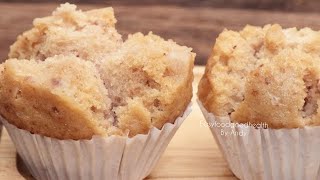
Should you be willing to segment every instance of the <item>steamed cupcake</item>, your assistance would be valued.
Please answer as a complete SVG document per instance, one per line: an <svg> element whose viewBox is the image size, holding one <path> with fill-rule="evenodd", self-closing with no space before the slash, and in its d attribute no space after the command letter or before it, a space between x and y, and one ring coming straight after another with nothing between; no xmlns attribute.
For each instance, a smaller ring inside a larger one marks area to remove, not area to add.
<svg viewBox="0 0 320 180"><path fill-rule="evenodd" d="M200 82L198 91L199 103L214 136L228 162L231 169L238 178L243 179L319 179L320 158L317 154L320 147L320 111L319 107L320 99L320 87L319 83L320 75L320 32L307 28L300 29L292 28L284 29L278 24L261 27L247 26L239 32L224 30L217 39L206 67L205 73Z"/></svg>
<svg viewBox="0 0 320 180"><path fill-rule="evenodd" d="M124 42L115 29L115 19L111 8L98 9L85 12L76 9L75 5L65 4L60 7L49 17L35 19L33 28L19 36L16 42L11 46L8 60L1 64L0 89L0 111L3 122L19 153L34 177L38 179L76 179L80 177L84 179L142 179L150 173L176 131L190 111L189 105L192 95L193 65L195 54L188 48L177 44L171 40L165 40L158 36L151 33L145 35L138 33L131 35Z"/></svg>

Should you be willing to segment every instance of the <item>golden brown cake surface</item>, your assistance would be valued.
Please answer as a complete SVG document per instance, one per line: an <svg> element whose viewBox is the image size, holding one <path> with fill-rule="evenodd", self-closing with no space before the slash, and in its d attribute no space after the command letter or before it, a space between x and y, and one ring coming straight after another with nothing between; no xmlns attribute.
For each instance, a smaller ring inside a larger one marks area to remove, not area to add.
<svg viewBox="0 0 320 180"><path fill-rule="evenodd" d="M195 55L192 53L190 48L180 46L170 40L166 41L159 37L150 33L145 36L139 32L128 37L120 50L107 56L101 66L102 77L109 92L120 129L121 128L131 127L132 124L139 119L147 121L140 122L146 127L132 127L132 131L130 131L130 135L134 135L142 131L146 132L150 129L146 126L154 126L161 128L165 122L173 122L178 116L182 114L186 107L190 102L192 95L192 84L193 76L192 72ZM131 109L137 109L134 111Z"/></svg>
<svg viewBox="0 0 320 180"><path fill-rule="evenodd" d="M51 16L35 19L33 23L34 27L20 35L15 43L10 47L9 58L30 59L38 59L43 60L49 57L59 54L67 55L71 53L76 56L89 61L99 61L102 55L115 50L120 47L122 42L121 35L116 32L115 25L116 21L113 10L112 8L106 8L93 10L84 12L76 9L76 6L67 3L62 5L53 12Z"/></svg>
<svg viewBox="0 0 320 180"><path fill-rule="evenodd" d="M138 33L129 36L127 40L123 42L114 27L116 21L111 8L100 9L84 12L77 10L74 5L66 4L59 7L50 17L35 19L33 28L21 35L11 47L8 60L0 66L0 113L11 123L30 132L61 139L89 139L94 135L120 135L132 137L137 134L145 134L153 127L161 128L166 123L171 123L183 113L190 102L192 95L193 66L195 55L189 48L177 44L171 40L165 40L151 33L145 35Z"/></svg>
<svg viewBox="0 0 320 180"><path fill-rule="evenodd" d="M1 82L3 86L0 91L0 112L9 122L20 128L28 130L34 133L41 134L62 139L64 138L73 139L89 138L95 134L101 135L106 134L105 129L112 125L111 110L111 101L108 97L107 91L93 63L88 61L84 61L72 56L66 57L62 55L49 58L44 61L24 60L11 59L6 61L3 65L4 69Z"/></svg>
<svg viewBox="0 0 320 180"><path fill-rule="evenodd" d="M247 26L242 30L238 32L228 30L224 30L217 39L210 57L207 64L205 73L199 84L198 97L207 110L219 116L225 116L230 115L233 121L243 123L250 122L255 123L266 122L269 128L293 128L302 127L308 125L320 125L319 103L320 97L320 87L319 83L320 75L320 32L305 28L298 30L295 28L284 29L280 26L276 24L262 27Z"/></svg>

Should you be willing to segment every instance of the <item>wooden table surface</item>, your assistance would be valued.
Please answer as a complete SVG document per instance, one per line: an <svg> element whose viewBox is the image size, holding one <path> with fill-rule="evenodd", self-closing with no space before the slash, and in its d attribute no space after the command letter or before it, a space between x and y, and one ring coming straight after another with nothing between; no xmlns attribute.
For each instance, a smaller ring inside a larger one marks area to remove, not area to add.
<svg viewBox="0 0 320 180"><path fill-rule="evenodd" d="M237 179L228 168L226 163L209 129L205 127L200 127L200 121L205 121L203 116L195 100L195 95L193 98L193 105L192 112L185 121L180 128L170 143L167 149L157 165L148 178L154 180L185 179L194 179L198 180L202 179L223 180L232 180ZM2 136L0 146L0 179L5 180L9 179L11 180L32 179L23 164L20 158L18 158L13 145L6 131L4 129ZM194 84L194 94L197 92L196 88L199 80L204 70L204 67L196 67L194 70L195 77Z"/></svg>
<svg viewBox="0 0 320 180"><path fill-rule="evenodd" d="M151 31L162 36L167 39L170 38L181 44L192 47L197 54L196 61L197 64L204 64L218 34L225 28L238 30L248 24L261 26L270 23L278 23L285 27L303 27L307 26L316 29L320 29L320 14L315 12L310 13L306 12L301 12L297 13L276 11L240 9L233 9L217 8L213 7L213 3L208 3L208 6L203 5L194 7L181 5L177 3L168 5L164 4L158 5L154 3L150 4L138 4L130 3L127 5L119 3L110 4L81 5L79 7L85 10L113 5L116 17L118 20L117 27L119 31L125 39L127 34L139 31L145 33ZM33 19L37 17L48 16L59 4L47 3L0 3L0 62L6 59L9 47L15 40L17 35L30 28Z"/></svg>

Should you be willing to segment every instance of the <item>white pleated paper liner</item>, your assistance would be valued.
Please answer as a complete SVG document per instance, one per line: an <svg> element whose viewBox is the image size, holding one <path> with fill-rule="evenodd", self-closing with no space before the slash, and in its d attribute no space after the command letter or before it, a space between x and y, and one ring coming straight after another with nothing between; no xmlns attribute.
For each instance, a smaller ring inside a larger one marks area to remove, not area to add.
<svg viewBox="0 0 320 180"><path fill-rule="evenodd" d="M152 169L156 164L179 127L191 111L191 103L182 116L176 119L174 123L166 123L161 130L153 128L145 135L138 135L131 138L117 136L103 137L95 136L90 140L60 140L31 133L27 131L20 129L10 124L6 120L1 119L15 145L18 152L29 170L34 177L39 180L107 180L137 180L142 179L149 175Z"/></svg>
<svg viewBox="0 0 320 180"><path fill-rule="evenodd" d="M198 103L204 115L208 125L225 158L232 172L241 180L320 180L320 127L309 127L293 129L273 129L255 128L252 126L234 126L222 127L216 123L224 123L224 126L228 126L226 124L231 122L229 117L218 117L210 113L209 114L198 99Z"/></svg>

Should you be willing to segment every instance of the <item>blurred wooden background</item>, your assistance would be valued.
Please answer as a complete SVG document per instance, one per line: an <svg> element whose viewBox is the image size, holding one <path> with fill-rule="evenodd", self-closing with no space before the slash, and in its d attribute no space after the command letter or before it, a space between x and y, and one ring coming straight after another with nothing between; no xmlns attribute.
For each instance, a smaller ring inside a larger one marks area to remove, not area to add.
<svg viewBox="0 0 320 180"><path fill-rule="evenodd" d="M238 30L247 24L256 25L262 25L270 23L278 23L285 27L300 27L308 26L316 29L320 29L320 0L231 0L227 1L223 0L140 0L133 1L127 0L114 0L110 1L102 0L71 0L68 2L77 3L81 9L88 9L109 6L113 6L118 20L117 28L125 39L127 34L139 31L146 33L151 31L162 36L167 39L169 38L174 40L181 44L192 47L197 54L196 64L204 64L217 36L224 28ZM31 27L33 18L49 15L56 6L65 1L33 0L26 1L18 0L0 0L0 62L6 59L10 44L14 42L16 36Z"/></svg>

